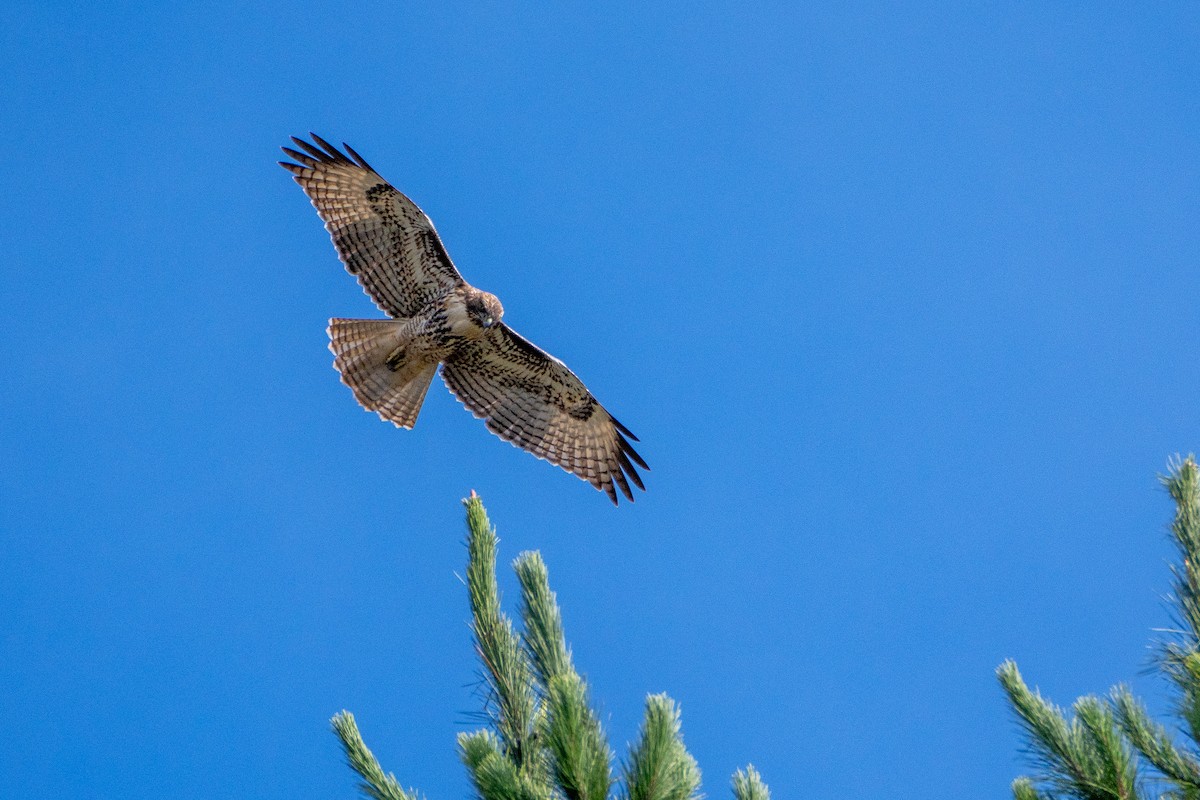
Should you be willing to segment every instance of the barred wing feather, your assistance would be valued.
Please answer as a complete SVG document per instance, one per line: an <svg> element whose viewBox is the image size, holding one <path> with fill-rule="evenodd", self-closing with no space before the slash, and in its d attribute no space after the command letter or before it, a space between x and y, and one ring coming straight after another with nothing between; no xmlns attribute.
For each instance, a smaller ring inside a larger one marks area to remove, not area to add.
<svg viewBox="0 0 1200 800"><path fill-rule="evenodd" d="M353 149L344 144L345 154L315 134L310 134L315 144L292 137L299 150L285 147L283 151L297 163L278 162L291 172L318 212L342 261L379 308L392 317L412 317L425 308L441 293L464 282L448 255L428 216L412 201L381 178Z"/></svg>
<svg viewBox="0 0 1200 800"><path fill-rule="evenodd" d="M632 502L633 496L629 482L644 490L643 483L635 467L649 468L629 442L638 438L608 413L566 365L533 345L502 323L490 329L484 337L468 344L443 364L442 377L451 391L477 417L484 419L489 430L503 439L574 474L606 493L614 504L618 504L617 487Z"/></svg>

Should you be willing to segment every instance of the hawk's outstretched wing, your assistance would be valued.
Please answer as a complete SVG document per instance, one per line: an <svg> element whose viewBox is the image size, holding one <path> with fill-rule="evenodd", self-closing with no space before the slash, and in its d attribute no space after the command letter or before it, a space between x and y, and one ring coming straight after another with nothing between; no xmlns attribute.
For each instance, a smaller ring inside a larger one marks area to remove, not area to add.
<svg viewBox="0 0 1200 800"><path fill-rule="evenodd" d="M615 486L632 502L629 480L641 489L645 487L633 464L650 469L628 441L637 437L609 414L565 364L536 347L502 323L490 328L482 338L466 344L442 365L442 376L449 388L475 416L484 419L489 430L505 440L559 466L606 492L614 504L619 503Z"/></svg>
<svg viewBox="0 0 1200 800"><path fill-rule="evenodd" d="M293 141L301 149L281 148L298 163L278 162L292 173L322 218L342 261L377 305L393 318L414 316L445 290L463 283L427 215L413 202L381 178L350 146L343 145L348 156L316 135L310 133L315 145L293 136Z"/></svg>

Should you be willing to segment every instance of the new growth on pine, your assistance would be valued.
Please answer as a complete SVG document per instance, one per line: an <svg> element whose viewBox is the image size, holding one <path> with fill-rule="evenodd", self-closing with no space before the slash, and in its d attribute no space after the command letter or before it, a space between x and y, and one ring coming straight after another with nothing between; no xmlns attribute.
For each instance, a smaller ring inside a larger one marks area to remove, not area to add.
<svg viewBox="0 0 1200 800"><path fill-rule="evenodd" d="M459 753L480 800L700 800L700 770L682 741L679 707L665 694L648 696L640 735L614 775L614 754L589 699L587 684L575 668L564 634L560 610L549 584L547 567L538 552L523 552L513 564L521 588L520 631L501 608L496 576L497 537L479 497L474 492L466 501L469 559L466 573L476 651L487 687L484 704L487 727L457 736ZM364 796L378 800L419 800L417 792L402 787L392 773L386 773L363 741L352 714L342 710L331 722ZM732 776L734 800L770 800L769 790L752 765Z"/></svg>

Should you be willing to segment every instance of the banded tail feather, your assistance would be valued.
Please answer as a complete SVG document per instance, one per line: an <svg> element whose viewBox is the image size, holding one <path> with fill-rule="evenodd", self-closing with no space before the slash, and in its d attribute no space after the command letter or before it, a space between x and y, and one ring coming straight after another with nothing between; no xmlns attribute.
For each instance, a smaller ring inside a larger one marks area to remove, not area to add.
<svg viewBox="0 0 1200 800"><path fill-rule="evenodd" d="M411 363L405 357L406 338L403 320L366 320L334 318L330 320L328 331L330 342L329 348L335 357L334 366L361 406L400 427L410 429L414 427L425 396L439 363Z"/></svg>

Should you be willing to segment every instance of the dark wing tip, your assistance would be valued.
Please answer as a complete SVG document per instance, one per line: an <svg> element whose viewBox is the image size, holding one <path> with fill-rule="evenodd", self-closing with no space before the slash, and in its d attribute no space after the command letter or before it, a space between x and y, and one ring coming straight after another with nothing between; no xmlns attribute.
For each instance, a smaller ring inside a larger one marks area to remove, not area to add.
<svg viewBox="0 0 1200 800"><path fill-rule="evenodd" d="M330 161L330 156L309 142L298 137L292 136L291 141L312 158L319 162L326 162Z"/></svg>
<svg viewBox="0 0 1200 800"><path fill-rule="evenodd" d="M298 137L292 136L291 141L307 155L302 156L289 148L283 148L288 155L298 160L303 164L312 159L314 167L319 163L340 163L370 169L362 159L355 154L358 161L353 161L332 144L314 133L310 132L311 143Z"/></svg>
<svg viewBox="0 0 1200 800"><path fill-rule="evenodd" d="M623 449L618 449L617 456L620 468L637 487L645 492L645 486L640 476Z"/></svg>
<svg viewBox="0 0 1200 800"><path fill-rule="evenodd" d="M367 163L365 159L350 146L343 141L342 145L345 150L356 163L365 169L374 171L372 167Z"/></svg>
<svg viewBox="0 0 1200 800"><path fill-rule="evenodd" d="M302 165L309 168L313 168L319 165L320 161L289 147L281 147L281 150L290 158Z"/></svg>
<svg viewBox="0 0 1200 800"><path fill-rule="evenodd" d="M619 446L619 450L623 453L628 455L637 465L650 472L649 466L628 441L618 432L617 437Z"/></svg>
<svg viewBox="0 0 1200 800"><path fill-rule="evenodd" d="M631 503L635 501L627 479L621 468L618 465L611 473L613 479L619 487L624 495Z"/></svg>
<svg viewBox="0 0 1200 800"><path fill-rule="evenodd" d="M353 162L335 146L314 133L309 134L313 141L327 152L332 160L335 161L353 165Z"/></svg>
<svg viewBox="0 0 1200 800"><path fill-rule="evenodd" d="M638 437L618 420L609 413L609 417L618 430L626 436L634 441L641 441Z"/></svg>
<svg viewBox="0 0 1200 800"><path fill-rule="evenodd" d="M622 433L620 424L613 420L618 429L614 431L614 447L611 453L604 487L609 493L611 498L615 498L614 482L628 500L634 502L635 498L630 486L630 482L644 492L646 487L634 464L635 462L643 468L649 470L645 462L632 446Z"/></svg>

